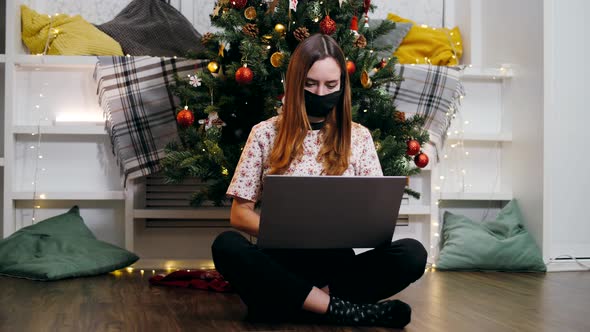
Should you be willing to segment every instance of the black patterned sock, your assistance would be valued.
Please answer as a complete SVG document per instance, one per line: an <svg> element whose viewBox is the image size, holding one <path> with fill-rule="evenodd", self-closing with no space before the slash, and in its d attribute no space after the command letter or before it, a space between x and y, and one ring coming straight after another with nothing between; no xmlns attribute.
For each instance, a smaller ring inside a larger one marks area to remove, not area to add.
<svg viewBox="0 0 590 332"><path fill-rule="evenodd" d="M347 325L382 326L396 328L402 328L410 322L411 318L411 309L409 305L399 300L390 300L378 303L370 304L358 304L347 301L331 296L327 314L329 319L334 322Z"/></svg>

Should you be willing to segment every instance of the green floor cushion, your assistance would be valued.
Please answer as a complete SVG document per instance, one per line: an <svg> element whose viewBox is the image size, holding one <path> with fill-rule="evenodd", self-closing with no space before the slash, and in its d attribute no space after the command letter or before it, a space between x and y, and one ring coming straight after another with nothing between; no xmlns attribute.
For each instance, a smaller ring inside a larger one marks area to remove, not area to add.
<svg viewBox="0 0 590 332"><path fill-rule="evenodd" d="M88 229L80 215L78 206L74 206L66 213L45 220L30 226L21 229L9 237L0 241L0 274L36 280L55 280L72 277L90 276L110 272L128 266L139 259L134 253L96 239L92 232Z"/></svg>
<svg viewBox="0 0 590 332"><path fill-rule="evenodd" d="M437 269L448 270L484 270L507 271L546 271L546 266L543 261L539 248L530 234L525 230L521 213L515 199L504 206L495 221L475 222L464 216L445 212L442 233L442 247L436 265Z"/></svg>

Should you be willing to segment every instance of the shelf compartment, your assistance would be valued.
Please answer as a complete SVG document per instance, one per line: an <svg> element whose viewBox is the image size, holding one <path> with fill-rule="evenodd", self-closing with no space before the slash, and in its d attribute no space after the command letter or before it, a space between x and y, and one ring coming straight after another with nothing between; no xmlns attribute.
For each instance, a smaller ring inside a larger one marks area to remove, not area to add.
<svg viewBox="0 0 590 332"><path fill-rule="evenodd" d="M46 67L63 68L94 68L98 62L98 58L95 56L63 56L47 55L43 56L33 55L17 55L15 58L15 64L20 67L26 67L24 68L42 66Z"/></svg>
<svg viewBox="0 0 590 332"><path fill-rule="evenodd" d="M229 220L230 216L230 207L200 207L202 208L186 209L157 209L153 208L149 209L135 209L133 214L135 219L173 219L182 220L180 219L189 220L199 219L214 220Z"/></svg>
<svg viewBox="0 0 590 332"><path fill-rule="evenodd" d="M125 195L124 191L115 191L93 192L45 192L39 191L36 195L35 199L40 201L59 200L125 200ZM13 192L11 195L12 200L19 200L24 201L29 200L33 200L33 192Z"/></svg>
<svg viewBox="0 0 590 332"><path fill-rule="evenodd" d="M452 143L460 141L481 142L512 142L512 133L465 133L461 135L461 134L456 135L456 134L449 135L446 139L447 142L452 142Z"/></svg>
<svg viewBox="0 0 590 332"><path fill-rule="evenodd" d="M401 205L399 213L400 217L402 215L429 215L431 214L431 210L430 206L425 205L421 205L415 204L417 205Z"/></svg>
<svg viewBox="0 0 590 332"><path fill-rule="evenodd" d="M106 135L107 133L104 126L92 125L60 125L58 126L40 126L39 129L40 133L44 135ZM38 126L14 126L12 131L16 135L30 135L38 132Z"/></svg>
<svg viewBox="0 0 590 332"><path fill-rule="evenodd" d="M463 71L461 75L462 79L469 79L492 80L501 80L513 77L514 73L511 68L503 67L499 68L479 67L466 67Z"/></svg>
<svg viewBox="0 0 590 332"><path fill-rule="evenodd" d="M446 200L469 201L509 201L513 199L512 193L507 192L487 193L480 193L458 192L443 192L437 194L440 200Z"/></svg>

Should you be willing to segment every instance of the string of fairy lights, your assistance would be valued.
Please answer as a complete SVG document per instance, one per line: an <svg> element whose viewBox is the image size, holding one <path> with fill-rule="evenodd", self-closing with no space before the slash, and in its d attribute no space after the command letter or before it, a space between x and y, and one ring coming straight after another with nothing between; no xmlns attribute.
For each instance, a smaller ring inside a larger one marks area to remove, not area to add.
<svg viewBox="0 0 590 332"><path fill-rule="evenodd" d="M47 109L45 106L46 90L49 86L49 82L43 82L38 92L35 96L36 100L32 109L32 117L37 119L35 130L31 134L31 136L36 136L36 143L29 146L35 153L33 158L34 162L34 171L32 183L32 189L33 193L32 198L32 213L31 222L35 223L37 216L37 210L41 208L39 201L47 198L45 193L38 194L39 177L40 173L47 171L45 167L40 167L40 164L43 158L42 147L42 123L49 120L47 114ZM51 46L51 41L59 36L60 30L53 27L54 21L61 14L57 13L53 15L48 15L50 20L48 28L47 38L43 52L35 55L43 57L46 56ZM37 67L34 71L38 71L41 69Z"/></svg>

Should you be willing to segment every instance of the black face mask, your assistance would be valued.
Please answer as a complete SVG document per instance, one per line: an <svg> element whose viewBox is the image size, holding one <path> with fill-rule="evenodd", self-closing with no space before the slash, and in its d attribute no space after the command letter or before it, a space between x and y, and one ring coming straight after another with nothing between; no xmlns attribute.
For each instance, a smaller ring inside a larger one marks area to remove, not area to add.
<svg viewBox="0 0 590 332"><path fill-rule="evenodd" d="M342 89L333 93L321 96L317 95L306 90L304 91L306 112L308 116L321 117L325 117L337 104L342 93Z"/></svg>

